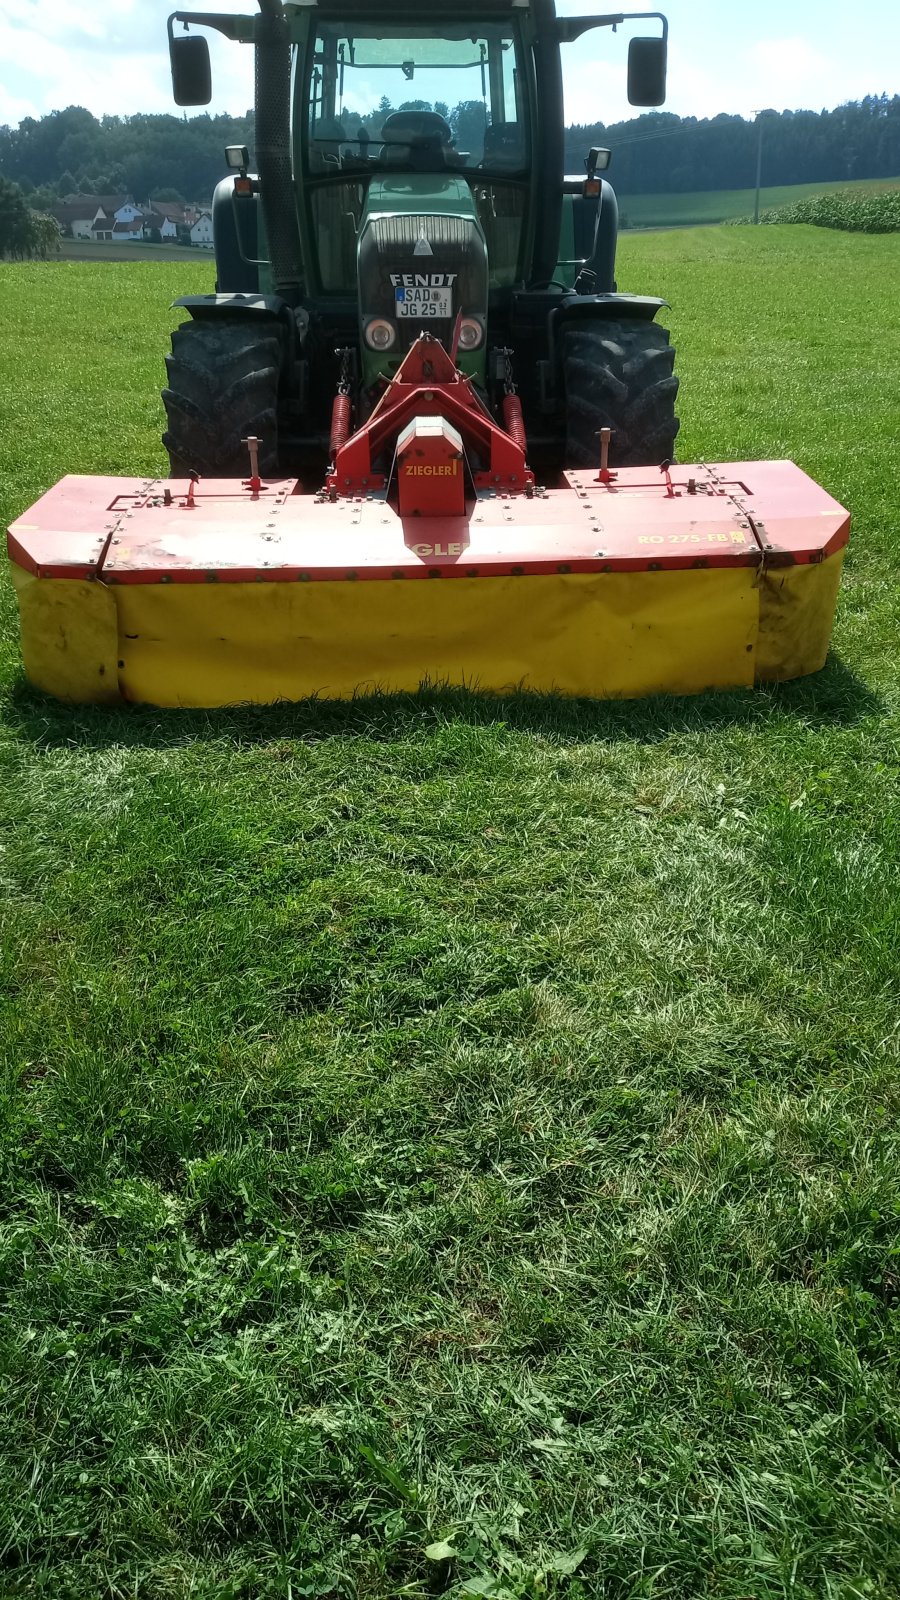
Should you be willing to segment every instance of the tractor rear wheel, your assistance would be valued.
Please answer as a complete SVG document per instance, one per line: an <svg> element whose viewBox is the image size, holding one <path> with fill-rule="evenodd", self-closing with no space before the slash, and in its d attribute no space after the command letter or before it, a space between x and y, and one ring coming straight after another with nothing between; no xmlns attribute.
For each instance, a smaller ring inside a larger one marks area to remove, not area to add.
<svg viewBox="0 0 900 1600"><path fill-rule="evenodd" d="M611 466L657 466L674 456L675 441L680 424L674 410L680 381L674 375L675 352L666 329L644 320L573 322L563 329L560 340L565 392L566 420L565 466L575 468L597 467L600 459L599 429L609 427L613 432L609 457Z"/></svg>
<svg viewBox="0 0 900 1600"><path fill-rule="evenodd" d="M247 477L251 460L244 440L253 434L260 439L259 468L265 478L278 473L278 397L282 350L279 331L272 322L245 317L192 320L180 326L172 335L172 354L166 358L168 384L162 394L168 425L162 440L170 456L170 476L183 477L194 471L204 477Z"/></svg>

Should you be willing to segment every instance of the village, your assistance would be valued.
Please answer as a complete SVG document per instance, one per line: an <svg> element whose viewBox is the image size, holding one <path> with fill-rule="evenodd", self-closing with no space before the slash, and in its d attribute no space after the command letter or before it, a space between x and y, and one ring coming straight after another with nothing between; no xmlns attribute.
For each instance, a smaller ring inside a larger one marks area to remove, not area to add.
<svg viewBox="0 0 900 1600"><path fill-rule="evenodd" d="M176 201L160 200L139 204L127 195L79 195L71 195L47 208L58 224L63 237L92 243L176 244L213 251L213 229L211 213L208 208Z"/></svg>

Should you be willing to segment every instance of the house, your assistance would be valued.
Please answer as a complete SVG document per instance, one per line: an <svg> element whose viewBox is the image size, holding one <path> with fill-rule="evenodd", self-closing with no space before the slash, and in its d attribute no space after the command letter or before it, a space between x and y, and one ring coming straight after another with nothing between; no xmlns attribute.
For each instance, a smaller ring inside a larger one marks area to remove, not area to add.
<svg viewBox="0 0 900 1600"><path fill-rule="evenodd" d="M176 241L178 234L178 224L176 218L169 214L168 207L165 212L150 210L145 213L142 219L143 239L149 239L154 232L158 232L162 241Z"/></svg>
<svg viewBox="0 0 900 1600"><path fill-rule="evenodd" d="M146 208L138 205L126 198L118 197L112 200L104 200L99 206L91 236L97 240L121 242L125 241L140 242L143 237L143 221Z"/></svg>
<svg viewBox="0 0 900 1600"><path fill-rule="evenodd" d="M95 221L109 219L113 216L112 206L121 197L103 197L88 195L69 195L64 202L50 206L48 209L65 233L70 233L74 239L88 240L95 237L93 230Z"/></svg>
<svg viewBox="0 0 900 1600"><path fill-rule="evenodd" d="M190 237L192 245L206 249L214 249L212 218L208 211L203 211L196 222L190 227Z"/></svg>
<svg viewBox="0 0 900 1600"><path fill-rule="evenodd" d="M178 226L184 225L189 228L197 222L205 208L197 204L165 201L159 200L154 203L154 209L162 211Z"/></svg>
<svg viewBox="0 0 900 1600"><path fill-rule="evenodd" d="M111 242L115 225L115 219L113 215L107 214L106 210L101 206L97 210L88 235L94 242Z"/></svg>
<svg viewBox="0 0 900 1600"><path fill-rule="evenodd" d="M77 195L67 195L65 200L48 208L63 231L80 240L107 241L112 238L117 220L125 220L140 215L140 210L128 196L116 195Z"/></svg>
<svg viewBox="0 0 900 1600"><path fill-rule="evenodd" d="M124 241L141 242L143 238L143 228L144 218L140 216L132 220L115 220L112 231L112 237L117 242Z"/></svg>
<svg viewBox="0 0 900 1600"><path fill-rule="evenodd" d="M91 239L91 229L97 210L96 201L75 199L48 208L64 234L70 234L73 239Z"/></svg>

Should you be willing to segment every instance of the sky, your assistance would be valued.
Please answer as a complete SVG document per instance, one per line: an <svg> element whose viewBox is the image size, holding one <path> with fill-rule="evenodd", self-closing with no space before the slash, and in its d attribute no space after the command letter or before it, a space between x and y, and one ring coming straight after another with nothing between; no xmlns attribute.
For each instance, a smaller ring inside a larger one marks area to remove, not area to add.
<svg viewBox="0 0 900 1600"><path fill-rule="evenodd" d="M669 110L681 115L710 116L723 112L748 116L760 108L821 110L870 93L900 93L900 0L772 0L661 0L670 22ZM0 125L76 103L99 115L173 110L166 47L167 0L30 0L0 0ZM616 35L598 29L564 50L567 122L611 122L636 114L628 107L624 90L627 37L642 26L628 25ZM252 51L210 34L214 89L211 111L242 113L252 104ZM607 9L605 4L559 0L559 14L574 15ZM218 0L217 10L238 12L256 9L248 0ZM210 9L215 0L199 0L194 9Z"/></svg>

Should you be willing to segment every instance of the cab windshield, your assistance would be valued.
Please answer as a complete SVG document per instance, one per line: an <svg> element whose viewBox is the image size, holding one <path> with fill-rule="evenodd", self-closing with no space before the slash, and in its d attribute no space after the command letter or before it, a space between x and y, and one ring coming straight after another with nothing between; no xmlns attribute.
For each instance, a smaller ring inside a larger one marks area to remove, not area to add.
<svg viewBox="0 0 900 1600"><path fill-rule="evenodd" d="M337 24L321 24L315 40L309 98L307 161L311 174L336 177L348 172L406 171L452 171L511 177L526 175L529 163L527 130L514 37L501 24L478 26L475 32L448 26L435 38L433 25L397 27Z"/></svg>

